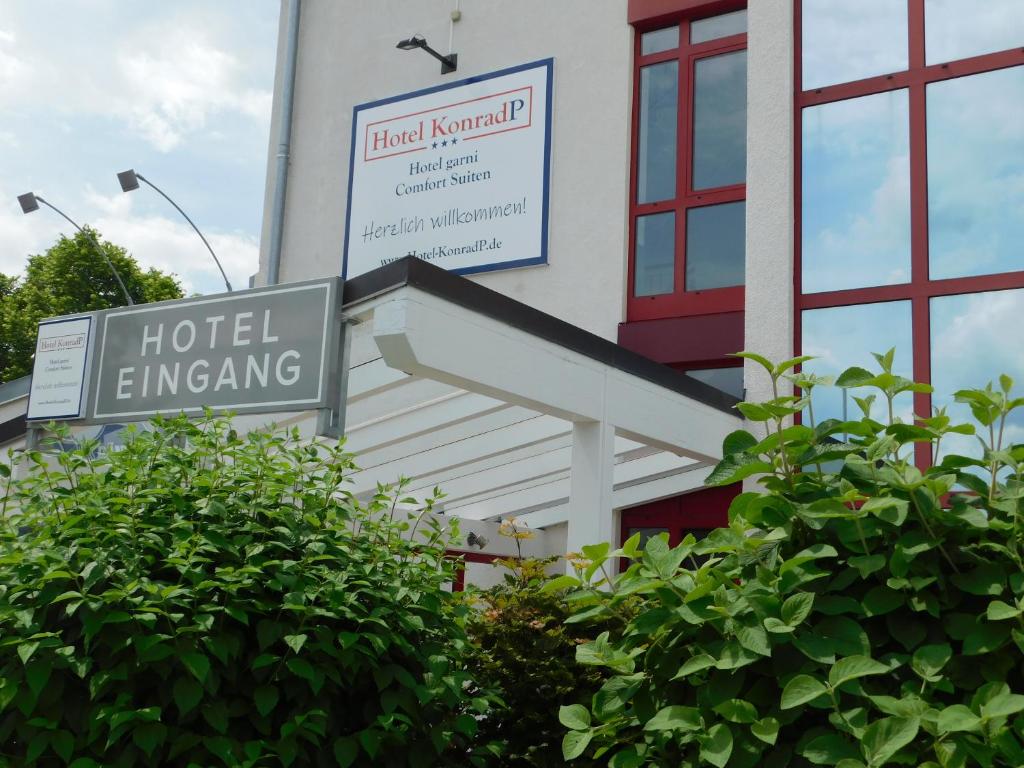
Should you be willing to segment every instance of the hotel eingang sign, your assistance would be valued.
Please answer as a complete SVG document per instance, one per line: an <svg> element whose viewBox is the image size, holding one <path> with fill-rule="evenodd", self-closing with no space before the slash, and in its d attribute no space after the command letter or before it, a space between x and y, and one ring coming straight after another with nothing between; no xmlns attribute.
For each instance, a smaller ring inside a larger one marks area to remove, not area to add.
<svg viewBox="0 0 1024 768"><path fill-rule="evenodd" d="M321 423L327 430L340 419L341 393L345 374L343 321L340 311L341 279L329 279L102 311L83 317L58 318L40 323L28 414L30 420L79 419L87 423L145 420L158 414L198 415L208 408L218 412L263 413L320 409L329 420Z"/></svg>
<svg viewBox="0 0 1024 768"><path fill-rule="evenodd" d="M548 59L426 90L357 106L354 111L343 273L348 279L409 255L461 274L546 263L550 151L552 60Z"/></svg>

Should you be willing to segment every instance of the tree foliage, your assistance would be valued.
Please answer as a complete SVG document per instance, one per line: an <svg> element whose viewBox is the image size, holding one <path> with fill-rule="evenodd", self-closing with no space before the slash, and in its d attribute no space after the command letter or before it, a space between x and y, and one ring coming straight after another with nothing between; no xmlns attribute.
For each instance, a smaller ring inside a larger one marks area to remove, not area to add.
<svg viewBox="0 0 1024 768"><path fill-rule="evenodd" d="M70 237L63 236L43 254L30 256L24 276L19 278L0 275L0 383L31 374L38 321L49 317L121 306L126 303L119 286L97 245L116 268L134 302L145 303L182 297L182 287L175 278L151 268L144 271L125 249L106 241L100 242L99 234L89 228Z"/></svg>
<svg viewBox="0 0 1024 768"><path fill-rule="evenodd" d="M870 398L861 398L863 419L788 425L788 419L806 409L808 393L829 382L793 372L803 358L775 365L755 355L745 355L763 365L775 386L790 377L804 394L738 406L764 433L731 433L709 483L725 485L757 474L764 490L740 494L730 509L730 524L697 543L691 536L671 550L664 536L650 540L642 552L636 536L617 551L594 546L573 584L589 601L589 617L620 613L623 604L642 597L643 605L619 635L604 634L577 649L577 661L612 673L589 703L562 708L565 758L599 759L612 768L647 766L828 766L860 768L897 764L941 768L1024 766L1024 447L1002 444L1006 417L1024 401L1012 396L1012 381L956 394L983 427L981 459L950 455L922 473L913 463L914 445L924 443L934 449L949 433L973 433L973 426L952 424L942 411L910 424L872 419ZM869 387L889 405L900 393L930 389L892 374L892 353L877 356L881 372L851 369L836 380L839 387ZM600 579L598 565L624 555L635 561L618 579ZM699 568L692 555L708 558Z"/></svg>
<svg viewBox="0 0 1024 768"><path fill-rule="evenodd" d="M0 468L0 623L0 766L105 766L424 766L465 764L484 700L473 697L460 657L465 642L460 605L445 589L453 574L444 550L455 530L432 523L432 499L415 509L399 488L383 488L363 505L345 490L352 463L341 447L302 442L298 435L259 431L240 437L220 418L193 424L181 417L134 436L120 451L97 454L94 442L53 456L29 452L30 477L14 482L4 464Z"/></svg>
<svg viewBox="0 0 1024 768"><path fill-rule="evenodd" d="M499 561L507 569L503 583L473 595L479 603L468 624L470 640L470 667L476 684L497 694L500 702L481 720L479 738L482 743L500 745L499 765L509 768L555 768L564 764L561 749L563 730L557 719L560 707L588 702L607 676L601 669L576 662L576 648L609 627L609 622L572 622L573 608L563 593L545 588L551 581L544 571L554 559L536 560L519 558ZM502 526L502 534L523 538L531 532L507 520ZM612 628L621 628L623 622L612 620Z"/></svg>

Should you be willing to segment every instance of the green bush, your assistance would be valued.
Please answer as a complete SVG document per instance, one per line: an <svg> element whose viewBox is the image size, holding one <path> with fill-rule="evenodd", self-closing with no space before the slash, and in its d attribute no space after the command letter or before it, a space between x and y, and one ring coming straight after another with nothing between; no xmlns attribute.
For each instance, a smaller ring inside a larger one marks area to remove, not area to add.
<svg viewBox="0 0 1024 768"><path fill-rule="evenodd" d="M0 465L5 517L0 517L0 765L197 766L341 765L424 766L464 763L484 700L472 700L459 656L466 643L461 618L445 587L453 575L444 552L452 532L428 524L429 516L405 513L396 491L384 487L364 506L344 490L353 463L341 447L302 443L298 436L260 431L238 437L224 419L193 423L178 418L138 434L120 451L96 454L94 444L57 454L59 465L47 469L47 456L30 452L31 475L14 483Z"/></svg>
<svg viewBox="0 0 1024 768"><path fill-rule="evenodd" d="M475 682L498 695L500 702L481 720L479 736L484 743L501 745L500 765L510 768L544 768L564 765L561 746L564 731L557 720L561 706L588 702L607 676L601 669L576 663L576 648L606 628L608 623L572 622L573 606L566 602L564 594L542 589L549 580L544 571L552 560L513 559L500 561L508 570L503 583L473 595L478 605L467 627L471 642L470 666ZM524 531L515 531L512 536L523 536Z"/></svg>
<svg viewBox="0 0 1024 768"><path fill-rule="evenodd" d="M838 387L873 387L889 406L887 424L870 419L871 398L861 398L862 420L786 426L786 419L805 409L806 400L788 396L738 406L747 418L764 426L764 435L736 432L725 440L723 459L708 481L724 485L758 474L765 491L741 493L730 509L730 525L698 543L690 536L674 550L657 537L640 553L635 536L619 552L592 546L578 589L597 600L587 615L615 614L624 602L643 598L643 606L619 637L602 636L578 649L577 660L613 674L587 705L561 708L566 758L599 758L613 768L640 766L829 766L860 768L894 764L945 768L1024 765L1024 542L1021 529L1024 447L1001 445L1007 415L1024 402L1011 396L1012 381L1002 376L999 387L958 392L983 428L984 458L949 456L923 473L912 463L916 443L934 448L951 432L972 433L972 426L953 426L943 412L907 425L893 418L896 395L929 389L891 374L892 352L879 358L881 373L851 368L836 380ZM756 355L746 355L766 368L774 384L791 377L805 394L827 382L792 372L804 357L775 366ZM607 595L588 585L601 562L624 553L637 561L609 585ZM699 568L690 555L708 557ZM551 588L571 586L567 576Z"/></svg>

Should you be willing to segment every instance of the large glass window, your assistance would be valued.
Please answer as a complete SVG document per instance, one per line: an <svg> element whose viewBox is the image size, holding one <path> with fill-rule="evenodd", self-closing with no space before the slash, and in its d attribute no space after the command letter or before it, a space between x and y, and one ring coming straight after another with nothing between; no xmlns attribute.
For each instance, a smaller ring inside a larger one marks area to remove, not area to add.
<svg viewBox="0 0 1024 768"><path fill-rule="evenodd" d="M700 59L695 63L694 90L693 189L698 190L744 183L746 174L746 50Z"/></svg>
<svg viewBox="0 0 1024 768"><path fill-rule="evenodd" d="M670 61L641 68L638 150L637 166L638 172L637 203L647 203L675 198L676 172L678 72L678 62Z"/></svg>
<svg viewBox="0 0 1024 768"><path fill-rule="evenodd" d="M745 277L745 201L689 209L687 213L687 231L686 288L690 291L704 290L742 285Z"/></svg>
<svg viewBox="0 0 1024 768"><path fill-rule="evenodd" d="M929 249L931 278L939 279L1024 270L1024 66L1020 66L930 84L927 90ZM1018 9L1024 17L1024 3Z"/></svg>
<svg viewBox="0 0 1024 768"><path fill-rule="evenodd" d="M802 0L802 70L803 88L807 90L894 72L906 69L908 64L907 0Z"/></svg>
<svg viewBox="0 0 1024 768"><path fill-rule="evenodd" d="M802 312L803 354L816 357L804 365L804 370L822 376L835 378L852 365L872 370L879 370L872 353L883 354L895 346L894 373L912 379L911 305L908 301L832 307ZM815 391L813 397L814 420L817 424L827 419L859 419L862 412L853 398L871 394L872 390L860 388L845 390L826 386ZM898 396L893 416L906 423L912 423L913 405L911 396ZM878 396L871 409L872 418L887 424L889 417L884 400Z"/></svg>
<svg viewBox="0 0 1024 768"><path fill-rule="evenodd" d="M1021 46L1024 42L1024 8L1019 0L925 0L925 20L927 63L934 64L991 53Z"/></svg>
<svg viewBox="0 0 1024 768"><path fill-rule="evenodd" d="M997 389L999 374L1007 374L1015 380L1017 397L1024 391L1024 343L1016 330L1024 316L1024 289L938 297L931 299L931 372L934 389L933 408L944 407L955 422L974 423L980 433L982 428L973 418L969 407L954 400L955 392L962 389L981 388L991 380ZM950 435L945 438L943 452L980 457L980 445L974 436ZM1003 445L1024 444L1024 410L1019 409L1012 414L1003 436Z"/></svg>
<svg viewBox="0 0 1024 768"><path fill-rule="evenodd" d="M635 295L640 296L647 296L671 293L674 287L675 217L674 211L639 217L636 224Z"/></svg>
<svg viewBox="0 0 1024 768"><path fill-rule="evenodd" d="M802 180L802 280L804 293L827 291L909 282L911 276L909 120L908 91L898 90L808 108L803 111Z"/></svg>
<svg viewBox="0 0 1024 768"><path fill-rule="evenodd" d="M746 152L746 11L733 11L710 17L682 18L663 30L646 30L637 37L634 166L631 214L630 293L627 303L628 321L739 311L743 309Z"/></svg>
<svg viewBox="0 0 1024 768"><path fill-rule="evenodd" d="M800 223L797 256L801 279L795 305L801 319L800 353L819 356L804 368L833 376L851 363L878 370L868 353L897 348L897 373L935 386L935 393L916 393L899 406L897 417L926 416L936 407L948 407L955 418L970 419L970 411L952 400L955 390L982 386L1005 371L1024 383L1024 344L1017 329L1024 314L1024 72L1019 49L1024 48L1024 1L1008 0L975 3L964 0L800 0L800 18L803 84L795 99L800 116ZM851 409L842 392L831 392L814 401L818 419ZM947 439L945 451L976 452L973 438ZM915 459L922 468L933 461L928 445L915 445ZM1024 413L1013 422L1008 440L1024 440Z"/></svg>

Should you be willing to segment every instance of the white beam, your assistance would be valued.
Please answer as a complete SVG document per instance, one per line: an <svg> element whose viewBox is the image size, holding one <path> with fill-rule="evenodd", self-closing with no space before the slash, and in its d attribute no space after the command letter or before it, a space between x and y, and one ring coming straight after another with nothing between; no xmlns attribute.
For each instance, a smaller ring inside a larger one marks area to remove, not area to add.
<svg viewBox="0 0 1024 768"><path fill-rule="evenodd" d="M407 286L375 308L373 332L383 357L391 367L573 421L609 421L625 437L704 460L718 459L723 438L741 425L737 417L563 347L474 312L469 311Z"/></svg>

